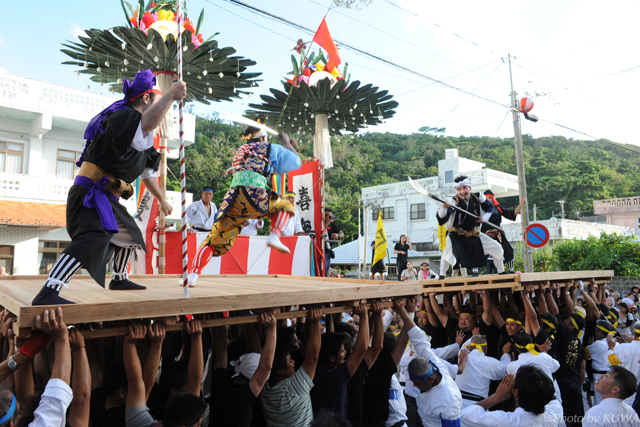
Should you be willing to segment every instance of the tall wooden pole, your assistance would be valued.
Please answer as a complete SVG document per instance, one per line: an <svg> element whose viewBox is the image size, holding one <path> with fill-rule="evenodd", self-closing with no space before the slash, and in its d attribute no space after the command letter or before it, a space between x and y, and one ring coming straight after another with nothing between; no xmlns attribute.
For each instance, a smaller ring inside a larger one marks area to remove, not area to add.
<svg viewBox="0 0 640 427"><path fill-rule="evenodd" d="M183 286L183 295L185 298L189 297L188 286L188 263L187 240L186 211L186 185L185 166L184 143L183 118L183 100L181 99L179 103L179 133L180 147L179 151L180 163L181 195L181 213L182 247ZM177 5L178 27L177 54L177 59L178 81L182 82L182 25L181 8L182 0L178 0Z"/></svg>
<svg viewBox="0 0 640 427"><path fill-rule="evenodd" d="M511 57L509 53L508 57L511 86L511 107L514 129L514 136L519 193L520 200L527 196L526 181L523 158L523 151L519 113L517 109L517 100L515 91L513 89L513 81L511 69ZM533 265L532 256L528 246L523 238L523 255L525 272L533 272ZM521 215L522 232L524 237L529 222L528 217L528 201L524 203Z"/></svg>
<svg viewBox="0 0 640 427"><path fill-rule="evenodd" d="M158 247L159 248L158 267L158 274L165 274L166 258L165 259L166 241L166 217L162 210L160 210L159 215ZM160 170L160 187L163 199L166 200L166 190L167 168L166 158L167 136L166 137L162 131L161 140L161 144L160 151L161 155Z"/></svg>

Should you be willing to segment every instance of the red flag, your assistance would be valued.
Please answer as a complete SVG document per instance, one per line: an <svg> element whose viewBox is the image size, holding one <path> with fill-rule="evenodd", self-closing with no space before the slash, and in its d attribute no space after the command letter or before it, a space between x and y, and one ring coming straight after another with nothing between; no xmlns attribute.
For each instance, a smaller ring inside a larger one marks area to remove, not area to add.
<svg viewBox="0 0 640 427"><path fill-rule="evenodd" d="M313 39L313 41L326 50L328 55L328 62L326 65L325 70L330 73L337 65L341 64L341 60L336 46L330 34L328 27L324 18L318 29Z"/></svg>

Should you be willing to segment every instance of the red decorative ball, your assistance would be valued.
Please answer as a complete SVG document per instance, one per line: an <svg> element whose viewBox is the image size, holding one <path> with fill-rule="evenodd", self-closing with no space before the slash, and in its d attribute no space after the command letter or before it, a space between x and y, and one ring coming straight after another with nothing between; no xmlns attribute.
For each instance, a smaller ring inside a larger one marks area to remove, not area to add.
<svg viewBox="0 0 640 427"><path fill-rule="evenodd" d="M304 73L305 76L310 76L312 73L311 69L309 68L305 68Z"/></svg>

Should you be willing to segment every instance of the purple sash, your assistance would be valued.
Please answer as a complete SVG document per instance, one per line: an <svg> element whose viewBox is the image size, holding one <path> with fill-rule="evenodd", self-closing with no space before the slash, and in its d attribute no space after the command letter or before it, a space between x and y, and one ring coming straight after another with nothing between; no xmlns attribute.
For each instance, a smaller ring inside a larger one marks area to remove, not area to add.
<svg viewBox="0 0 640 427"><path fill-rule="evenodd" d="M96 208L102 224L107 231L118 232L119 230L113 210L108 199L109 198L115 201L119 201L119 198L109 191L104 188L109 182L109 178L106 176L96 183L90 178L82 176L76 176L74 180L74 185L78 185L88 190L84 200L83 206L89 208Z"/></svg>

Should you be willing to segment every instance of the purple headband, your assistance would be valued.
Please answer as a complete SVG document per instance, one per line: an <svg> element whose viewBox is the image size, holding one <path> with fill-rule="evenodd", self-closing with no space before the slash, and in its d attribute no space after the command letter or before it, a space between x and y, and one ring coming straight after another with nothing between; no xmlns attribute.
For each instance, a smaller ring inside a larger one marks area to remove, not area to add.
<svg viewBox="0 0 640 427"><path fill-rule="evenodd" d="M130 99L135 98L147 92L153 88L156 83L156 79L151 70L147 69L136 74L132 82L125 78L122 85L122 91L124 95L123 99L115 102L92 118L85 132L84 137L87 140L82 155L76 164L79 168L82 165L85 152L88 147L99 132L104 133L101 127L102 121L110 114L116 111L128 108L126 104L128 103Z"/></svg>

